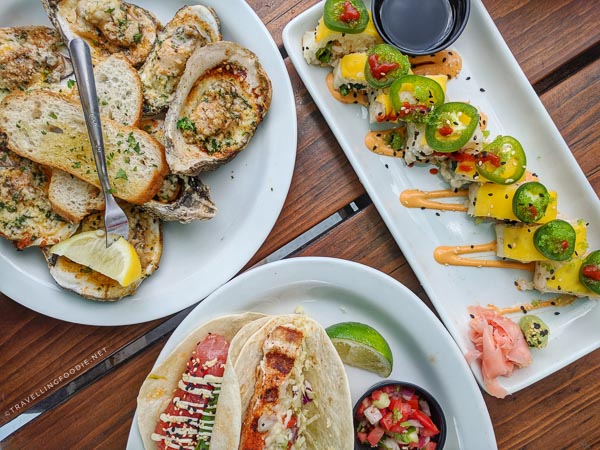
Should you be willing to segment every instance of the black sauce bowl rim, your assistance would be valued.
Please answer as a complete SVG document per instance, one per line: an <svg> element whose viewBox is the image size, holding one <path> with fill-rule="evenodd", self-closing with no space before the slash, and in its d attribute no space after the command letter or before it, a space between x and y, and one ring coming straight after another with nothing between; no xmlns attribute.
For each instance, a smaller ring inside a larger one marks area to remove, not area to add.
<svg viewBox="0 0 600 450"><path fill-rule="evenodd" d="M436 46L421 50L415 49L409 49L402 46L392 40L385 31L379 12L380 7L384 0L373 0L371 6L371 13L373 22L377 31L385 42L399 49L401 52L410 56L416 56L432 54L445 49L451 45L459 38L467 24L470 13L470 0L447 0L451 3L460 3L464 4L464 13L459 17L454 17L452 28L450 32L446 38Z"/></svg>
<svg viewBox="0 0 600 450"><path fill-rule="evenodd" d="M386 380L377 383L368 388L363 395L360 396L353 408L353 429L356 430L356 411L360 403L374 391L383 387L392 385L393 386L397 385L403 387L413 389L417 395L426 400L430 408L432 420L436 415L438 420L434 422L439 429L440 433L434 438L437 443L436 450L442 450L445 442L447 428L445 415L439 403L432 394L422 387L410 382L395 380ZM355 450L361 450L372 449L368 445L360 443L354 431Z"/></svg>

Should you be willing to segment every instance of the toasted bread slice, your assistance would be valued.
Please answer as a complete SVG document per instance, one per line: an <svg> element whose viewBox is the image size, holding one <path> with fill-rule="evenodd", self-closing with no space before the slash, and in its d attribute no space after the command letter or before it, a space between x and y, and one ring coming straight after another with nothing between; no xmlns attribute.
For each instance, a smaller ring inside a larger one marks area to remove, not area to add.
<svg viewBox="0 0 600 450"><path fill-rule="evenodd" d="M53 209L62 217L73 223L78 223L92 212L104 209L104 201L103 196L100 190L94 186L77 178L74 176L59 169L53 169L48 192L48 197Z"/></svg>
<svg viewBox="0 0 600 450"><path fill-rule="evenodd" d="M60 95L49 92L40 91L33 93L17 93L7 96L0 106L0 131L5 133L8 147L17 154L43 165L63 170L88 183L100 187L90 143L80 105ZM113 193L117 197L135 204L142 204L150 200L158 191L168 170L163 146L148 134L136 128L122 126L111 120L104 118L103 123L105 149L109 179Z"/></svg>
<svg viewBox="0 0 600 450"><path fill-rule="evenodd" d="M138 127L141 118L143 101L142 86L139 74L126 57L120 54L115 54L100 62L94 67L94 71L99 107L101 115L113 120L122 125Z"/></svg>

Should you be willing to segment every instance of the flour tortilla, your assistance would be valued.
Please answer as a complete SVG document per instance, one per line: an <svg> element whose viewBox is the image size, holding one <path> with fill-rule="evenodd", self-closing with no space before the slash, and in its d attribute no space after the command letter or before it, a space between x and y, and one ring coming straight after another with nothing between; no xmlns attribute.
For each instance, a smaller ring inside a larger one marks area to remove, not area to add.
<svg viewBox="0 0 600 450"><path fill-rule="evenodd" d="M264 317L264 314L250 312L248 313L225 316L210 321L195 330L182 341L164 361L154 367L143 383L137 398L138 408L138 426L141 434L145 449L157 449L157 444L150 438L153 432L161 414L171 401L172 395L191 355L198 343L210 333L223 336L231 343L235 336L244 326ZM210 445L211 450L230 450L238 447L241 424L241 407L238 380L228 357L217 406L217 412Z"/></svg>
<svg viewBox="0 0 600 450"><path fill-rule="evenodd" d="M304 315L296 314L289 314L262 320L266 323L243 344L234 366L239 385L241 401L242 424L253 394L258 372L257 368L263 359L263 344L269 333L279 325L291 324L303 332L305 345L310 363L304 370L305 379L311 383L316 400L303 406L308 409L311 416L318 414L320 418L309 425L305 434L307 447L324 450L349 449L354 448L354 436L352 410L352 404L347 376L342 361L322 326L314 320Z"/></svg>

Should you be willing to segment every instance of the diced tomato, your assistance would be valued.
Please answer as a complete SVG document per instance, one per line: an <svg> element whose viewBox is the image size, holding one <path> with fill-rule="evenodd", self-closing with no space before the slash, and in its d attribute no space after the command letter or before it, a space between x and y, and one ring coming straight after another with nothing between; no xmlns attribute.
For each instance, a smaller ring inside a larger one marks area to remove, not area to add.
<svg viewBox="0 0 600 450"><path fill-rule="evenodd" d="M435 434L439 433L439 431L437 427L427 415L420 410L415 410L410 417L418 421L427 429L433 432L435 432Z"/></svg>
<svg viewBox="0 0 600 450"><path fill-rule="evenodd" d="M409 400L407 401L413 411L415 410L419 410L418 398L416 395L412 395L414 396Z"/></svg>
<svg viewBox="0 0 600 450"><path fill-rule="evenodd" d="M420 435L423 437L431 437L435 436L440 433L439 432L435 432L431 430L425 428L421 429Z"/></svg>
<svg viewBox="0 0 600 450"><path fill-rule="evenodd" d="M582 268L582 272L585 277L588 278L598 281L600 281L600 268L593 264L588 264Z"/></svg>
<svg viewBox="0 0 600 450"><path fill-rule="evenodd" d="M384 429L380 427L376 426L369 433L367 437L368 442L370 443L372 447L376 447L379 441L380 441L384 434Z"/></svg>
<svg viewBox="0 0 600 450"><path fill-rule="evenodd" d="M380 398L383 391L381 390L375 390L371 395L372 400L374 401L378 401Z"/></svg>
<svg viewBox="0 0 600 450"><path fill-rule="evenodd" d="M369 407L370 407L372 403L371 398L367 397L363 399L361 403L357 409L356 414L357 418L362 419L364 416L364 410Z"/></svg>
<svg viewBox="0 0 600 450"><path fill-rule="evenodd" d="M449 126L443 126L438 130L441 135L444 136L448 136L452 134L453 132L453 128Z"/></svg>
<svg viewBox="0 0 600 450"><path fill-rule="evenodd" d="M363 432L357 432L357 437L360 443L365 443L367 439L367 433Z"/></svg>
<svg viewBox="0 0 600 450"><path fill-rule="evenodd" d="M287 429L294 427L297 422L297 420L295 415L292 415L286 426Z"/></svg>
<svg viewBox="0 0 600 450"><path fill-rule="evenodd" d="M392 411L396 410L400 412L402 412L402 403L403 403L401 398L394 398L390 400L390 404L388 408Z"/></svg>
<svg viewBox="0 0 600 450"><path fill-rule="evenodd" d="M393 424L393 425L389 431L393 432L394 433L401 433L405 432L407 428L400 425L402 423L403 423L402 419Z"/></svg>
<svg viewBox="0 0 600 450"><path fill-rule="evenodd" d="M422 447L422 450L435 450L437 445L437 443L435 442L431 442L431 441L426 444L426 445Z"/></svg>
<svg viewBox="0 0 600 450"><path fill-rule="evenodd" d="M354 7L350 1L346 0L343 6L343 11L338 18L343 22L348 23L354 21L358 21L360 18L360 12Z"/></svg>
<svg viewBox="0 0 600 450"><path fill-rule="evenodd" d="M400 64L394 63L385 63L387 62L380 63L377 54L371 54L368 59L368 61L373 77L379 80L380 79L385 77L389 72L398 68Z"/></svg>
<svg viewBox="0 0 600 450"><path fill-rule="evenodd" d="M380 419L379 424L386 430L391 430L393 423L393 414L392 412L388 412Z"/></svg>

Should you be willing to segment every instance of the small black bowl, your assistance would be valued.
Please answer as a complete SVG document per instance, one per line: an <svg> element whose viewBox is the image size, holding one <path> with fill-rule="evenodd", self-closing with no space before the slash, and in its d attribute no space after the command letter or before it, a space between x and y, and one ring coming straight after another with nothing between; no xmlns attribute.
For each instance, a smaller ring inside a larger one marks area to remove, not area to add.
<svg viewBox="0 0 600 450"><path fill-rule="evenodd" d="M447 431L446 420L442 408L434 397L427 391L421 387L411 383L407 382L392 380L387 380L378 383L370 387L358 400L353 408L354 428L356 430L358 423L356 419L356 412L360 403L374 391L386 386L399 386L411 389L421 398L427 401L431 414L430 418L438 428L440 433L431 440L437 443L436 450L442 450L444 446ZM370 445L361 443L358 439L354 431L355 450L373 450Z"/></svg>
<svg viewBox="0 0 600 450"><path fill-rule="evenodd" d="M384 41L396 47L403 53L413 56L431 54L443 50L456 41L466 26L470 11L470 0L372 0L372 15L375 27Z"/></svg>

